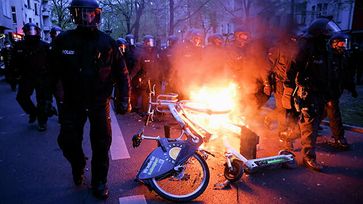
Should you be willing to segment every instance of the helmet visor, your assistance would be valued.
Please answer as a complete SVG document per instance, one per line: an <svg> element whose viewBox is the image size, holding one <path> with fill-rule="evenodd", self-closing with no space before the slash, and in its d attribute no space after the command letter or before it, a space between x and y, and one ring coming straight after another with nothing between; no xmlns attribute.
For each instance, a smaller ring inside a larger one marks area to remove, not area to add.
<svg viewBox="0 0 363 204"><path fill-rule="evenodd" d="M340 50L349 50L350 48L350 43L348 39L336 39L331 42L331 46L333 49Z"/></svg>
<svg viewBox="0 0 363 204"><path fill-rule="evenodd" d="M131 46L135 45L135 41L134 38L126 38L130 46L131 44Z"/></svg>
<svg viewBox="0 0 363 204"><path fill-rule="evenodd" d="M328 33L328 34L332 35L330 34L336 33L341 31L340 27L334 22L333 21L329 21L326 27L326 29Z"/></svg>
<svg viewBox="0 0 363 204"><path fill-rule="evenodd" d="M145 41L145 46L150 47L154 47L155 46L155 42L154 39L150 38L146 40Z"/></svg>
<svg viewBox="0 0 363 204"><path fill-rule="evenodd" d="M86 27L96 27L100 23L100 19L101 9L99 8L72 8L71 11L72 16L75 24Z"/></svg>
<svg viewBox="0 0 363 204"><path fill-rule="evenodd" d="M38 35L38 31L36 27L34 26L30 26L28 30L27 30L25 34L29 36L34 36Z"/></svg>

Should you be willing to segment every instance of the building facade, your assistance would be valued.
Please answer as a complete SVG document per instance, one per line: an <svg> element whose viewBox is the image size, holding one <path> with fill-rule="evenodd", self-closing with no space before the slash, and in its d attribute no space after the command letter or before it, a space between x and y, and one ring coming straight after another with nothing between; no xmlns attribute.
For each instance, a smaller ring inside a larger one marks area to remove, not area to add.
<svg viewBox="0 0 363 204"><path fill-rule="evenodd" d="M285 27L291 25L293 22L301 31L308 26L317 18L322 16L331 17L340 27L344 31L350 31L355 29L352 26L354 21L363 21L363 19L356 19L354 12L359 6L355 1L362 2L361 0L296 0L264 1L238 0L230 0L225 2L223 6L228 12L224 11L224 15L220 19L220 27L216 32L223 33L233 32L235 28L241 25L248 27L247 29L251 31L256 31L257 27L261 25L266 29L270 30L274 28Z"/></svg>
<svg viewBox="0 0 363 204"><path fill-rule="evenodd" d="M34 23L42 29L42 37L45 38L47 37L51 27L51 22L49 4L49 0L0 0L0 25L7 28L2 33L9 34L9 38L15 38L19 37L23 35L22 27L27 23Z"/></svg>

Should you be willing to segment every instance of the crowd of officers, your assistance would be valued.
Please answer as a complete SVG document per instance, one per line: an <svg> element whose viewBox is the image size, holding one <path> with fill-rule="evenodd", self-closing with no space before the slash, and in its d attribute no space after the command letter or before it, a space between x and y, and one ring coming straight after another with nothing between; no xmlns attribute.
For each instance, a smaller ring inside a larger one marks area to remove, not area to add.
<svg viewBox="0 0 363 204"><path fill-rule="evenodd" d="M278 123L278 135L285 149L293 150L293 140L301 136L303 159L304 166L320 172L324 167L316 161L315 146L321 121L328 116L333 138L328 143L339 150L349 150L349 145L344 136L344 131L339 104L339 100L344 90L348 90L355 99L357 95L354 77L356 71L352 52L349 48L350 43L350 36L340 31L339 27L329 18L319 18L312 23L303 34L299 35L289 33L276 40L272 46L259 48L251 38L251 34L243 30L235 30L233 41L227 45L223 36L219 34L209 35L208 40L208 46L204 47L202 34L195 30L190 30L184 42L179 42L176 36L169 36L167 48L159 51L154 46L154 38L148 34L144 37L142 46L138 47L134 44L135 40L131 34L117 40L126 58L134 92L133 99L133 106L142 113L146 111L147 99L147 79L157 84L161 92L169 89L178 93L183 96L183 87L199 76L206 82L210 75L225 77L223 71L227 64L228 69L227 76L239 84L240 92L248 83L249 87L253 82L256 86L252 95L253 100L242 106L252 106L253 101L258 108L265 104L273 93L276 106L274 114ZM256 67L256 61L264 59L264 63L257 63L257 66L265 66L266 69L254 75L249 68ZM184 68L183 61L187 67L195 67L191 69ZM175 84L183 84L182 89ZM183 74L184 69L189 73ZM200 67L207 66L207 70ZM177 59L182 62L175 63ZM177 68L173 67L177 63Z"/></svg>
<svg viewBox="0 0 363 204"><path fill-rule="evenodd" d="M6 79L12 90L17 91L16 101L29 116L29 124L38 121L38 131L46 131L48 117L58 114L62 129L58 141L66 157L71 163L75 183L79 184L82 180L83 172L85 161L83 153L75 155L74 149L68 151L67 141L72 131L79 131L82 135L82 129L75 130L74 123L67 123L69 118L82 117L77 119L80 129L85 121L83 114L87 114L93 124L91 134L97 135L100 128L108 130L108 124L96 120L110 112L107 108L97 112L91 112L109 100L108 93L100 93L109 90L110 83L108 66L113 66L111 58L119 58L126 64L127 70L115 76L122 77L123 83L130 83L132 95L124 94L129 91L125 86L114 86L115 112L124 112L130 109L129 100L134 111L143 115L147 112L148 92L148 80L155 84L159 92L176 92L183 97L183 88L177 85L177 82L187 86L193 77L202 78L198 83L203 84L212 73L222 77L227 76L239 83L241 92L247 80L256 86L252 96L257 108L263 106L272 94L276 103L275 115L278 122L278 135L287 148L292 148L293 140L300 136L302 143L303 163L309 168L319 171L323 168L316 160L315 145L321 120L327 116L332 130L332 146L347 150L349 146L345 138L339 106L339 99L344 89L350 91L353 97L357 97L353 76L354 70L348 46L350 39L348 35L341 32L332 20L320 17L310 25L304 34L298 36L290 33L276 40L271 46L258 48L250 33L244 30L235 30L233 40L227 44L223 35L215 34L208 36L208 46L203 46L204 39L202 33L194 29L189 31L183 42L175 36L170 36L167 41L167 45L164 49L157 48L155 38L151 35L143 36L142 42L137 43L135 38L131 33L115 41L121 56L105 56L102 52L106 45L113 45L109 38L103 37L104 44L89 44L77 45L88 39L100 35L79 29L73 32L69 31L56 43L57 35L63 31L58 27L54 27L51 31L52 40L50 44L41 40L39 27L31 23L25 24L23 28L25 39L12 45L8 44L2 51L6 65ZM248 66L262 59L266 60L258 66L266 66L254 76ZM78 67L83 81L77 81L74 71L66 67L59 67L56 63ZM105 178L100 179L105 172L94 171L95 181L106 183ZM87 70L87 65L95 62L98 77L95 81L94 70ZM55 56L54 46L61 50L61 58ZM70 105L66 100L70 98L79 103ZM30 99L35 89L36 105ZM98 164L94 162L95 169L107 170L109 166L96 168ZM57 112L52 105L53 95L56 100ZM74 58L76 52L87 53ZM80 112L79 107L87 107L84 112ZM93 105L80 103L91 101ZM105 145L109 147L111 140L109 140ZM52 77L57 74L61 79ZM208 69L199 69L202 65ZM88 53L95 51L97 55ZM121 79L113 79L112 83ZM124 77L127 72L128 78Z"/></svg>

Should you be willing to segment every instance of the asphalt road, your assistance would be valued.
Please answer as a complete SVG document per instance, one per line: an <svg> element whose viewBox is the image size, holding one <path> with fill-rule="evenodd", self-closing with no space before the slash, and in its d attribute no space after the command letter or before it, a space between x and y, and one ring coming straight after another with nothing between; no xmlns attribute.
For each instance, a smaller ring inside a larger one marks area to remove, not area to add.
<svg viewBox="0 0 363 204"><path fill-rule="evenodd" d="M27 117L20 108L15 99L15 94L1 79L0 87L0 203L39 203L66 204L91 203L168 203L154 192L134 180L136 174L146 156L156 147L156 143L152 141L144 141L139 148L131 148L131 137L144 124L137 114L118 115L113 118L113 145L110 152L111 158L108 182L111 193L110 198L105 201L96 200L92 195L90 188L90 171L86 171L86 184L80 187L75 187L73 183L70 166L63 156L57 144L57 135L59 131L59 125L55 116L48 121L48 131L39 133L34 125L29 125ZM295 153L299 166L295 169L269 168L250 175L244 174L240 181L220 190L214 189L214 185L225 181L223 174L224 162L222 155L224 150L218 149L217 157L209 157L207 161L211 172L211 179L207 190L192 203L305 203L363 203L363 134L351 132L346 132L346 136L351 146L350 151L341 152L333 149L325 144L325 140L329 139L329 129L325 126L321 136L318 140L317 151L317 158L327 167L323 173L313 172L301 166L300 141L295 142ZM257 157L276 155L280 148L280 144L274 131L267 130L262 126L256 124L254 130L260 137L260 142L258 146ZM162 135L163 125L166 119L159 122L155 122L144 131L149 134ZM88 133L90 128L86 125L83 146L86 154L91 160L91 153ZM90 160L87 160L87 168L90 168Z"/></svg>

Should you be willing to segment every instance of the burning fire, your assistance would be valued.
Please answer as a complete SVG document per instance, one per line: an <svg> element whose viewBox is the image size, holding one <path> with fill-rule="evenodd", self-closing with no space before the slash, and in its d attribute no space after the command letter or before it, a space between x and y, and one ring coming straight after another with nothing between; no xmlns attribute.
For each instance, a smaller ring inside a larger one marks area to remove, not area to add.
<svg viewBox="0 0 363 204"><path fill-rule="evenodd" d="M203 104L204 107L213 111L230 111L234 110L237 106L238 102L237 91L237 86L236 84L231 82L227 87L203 87L199 90L195 90L191 91L190 97L191 101L196 103L199 104Z"/></svg>
<svg viewBox="0 0 363 204"><path fill-rule="evenodd" d="M191 91L190 98L185 104L188 116L195 124L205 129L213 134L211 140L220 139L223 137L227 137L231 139L230 135L240 135L241 130L240 126L244 124L244 119L240 116L239 107L240 102L237 85L231 82L226 87L217 86L219 87L204 87ZM210 148L214 149L222 143L218 142L218 145L212 144L208 145L208 149Z"/></svg>

